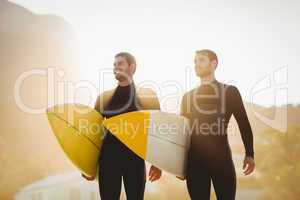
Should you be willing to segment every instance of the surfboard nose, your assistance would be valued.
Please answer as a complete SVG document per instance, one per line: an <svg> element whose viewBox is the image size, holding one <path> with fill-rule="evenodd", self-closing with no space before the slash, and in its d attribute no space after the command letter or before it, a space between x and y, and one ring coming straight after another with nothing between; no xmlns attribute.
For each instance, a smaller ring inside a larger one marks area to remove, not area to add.
<svg viewBox="0 0 300 200"><path fill-rule="evenodd" d="M102 126L103 117L94 109L84 105L74 104L65 104L61 105L57 105L50 107L46 109L49 123L52 130L63 150L73 163L85 174L94 177L96 174L97 165L104 134Z"/></svg>
<svg viewBox="0 0 300 200"><path fill-rule="evenodd" d="M46 113L54 113L55 111L56 109L57 111L57 105L55 106L51 106L47 108L46 108L45 112L46 110Z"/></svg>

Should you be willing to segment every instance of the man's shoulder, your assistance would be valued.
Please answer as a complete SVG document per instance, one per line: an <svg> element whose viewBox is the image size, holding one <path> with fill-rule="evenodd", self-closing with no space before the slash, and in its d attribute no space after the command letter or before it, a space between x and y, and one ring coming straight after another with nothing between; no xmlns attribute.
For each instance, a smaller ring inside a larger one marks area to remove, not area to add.
<svg viewBox="0 0 300 200"><path fill-rule="evenodd" d="M185 99L191 96L197 91L197 87L195 88L194 88L184 93L182 98Z"/></svg>
<svg viewBox="0 0 300 200"><path fill-rule="evenodd" d="M219 86L220 85L222 89L226 89L226 91L232 91L230 92L234 91L232 92L238 91L238 89L234 84L222 82L218 81Z"/></svg>
<svg viewBox="0 0 300 200"><path fill-rule="evenodd" d="M153 89L144 87L136 87L136 92L139 97L146 98L152 98L150 97L156 98L157 96L156 92ZM98 99L104 99L112 97L116 89L117 88L112 88L114 89L109 89L104 91L98 95Z"/></svg>
<svg viewBox="0 0 300 200"><path fill-rule="evenodd" d="M237 86L232 84L225 84L225 86L224 86L227 90L228 92L235 93L239 92L239 90Z"/></svg>
<svg viewBox="0 0 300 200"><path fill-rule="evenodd" d="M137 97L139 101L141 107L146 110L151 109L160 109L160 105L157 94L156 93L153 89L149 88L141 87L137 87L139 88L136 88L137 93Z"/></svg>
<svg viewBox="0 0 300 200"><path fill-rule="evenodd" d="M108 103L112 97L114 93L115 89L109 89L111 90L107 90L99 94L96 101L94 108L101 113L102 111L103 113L103 109Z"/></svg>
<svg viewBox="0 0 300 200"><path fill-rule="evenodd" d="M238 87L233 84L227 83L220 83L222 87L227 99L234 98L238 97L240 94Z"/></svg>
<svg viewBox="0 0 300 200"><path fill-rule="evenodd" d="M237 87L235 85L227 83L222 82L218 82L218 83L221 87L221 89L225 89L224 90L226 94L226 95L230 95L234 94L239 93L239 91ZM199 88L200 87L196 87L184 93L182 97L183 100L187 100L187 99L192 97L197 91Z"/></svg>
<svg viewBox="0 0 300 200"><path fill-rule="evenodd" d="M136 88L137 94L138 96L143 97L157 97L157 95L155 91L153 89L149 88L142 87L138 87Z"/></svg>
<svg viewBox="0 0 300 200"><path fill-rule="evenodd" d="M114 95L115 88L113 89L106 90L101 93L98 95L98 99L107 99L111 97L112 97L113 93Z"/></svg>

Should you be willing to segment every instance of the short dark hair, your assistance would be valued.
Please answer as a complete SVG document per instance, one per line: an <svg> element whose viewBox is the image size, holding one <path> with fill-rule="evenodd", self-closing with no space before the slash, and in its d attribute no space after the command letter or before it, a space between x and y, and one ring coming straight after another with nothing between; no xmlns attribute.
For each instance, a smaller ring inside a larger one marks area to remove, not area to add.
<svg viewBox="0 0 300 200"><path fill-rule="evenodd" d="M136 65L136 61L134 56L131 54L127 52L121 52L117 54L116 53L115 58L120 57L124 57L129 65L134 64Z"/></svg>
<svg viewBox="0 0 300 200"><path fill-rule="evenodd" d="M210 61L211 61L215 60L217 63L218 65L218 58L215 52L211 50L207 49L201 49L203 50L198 50L197 49L196 54L206 54Z"/></svg>

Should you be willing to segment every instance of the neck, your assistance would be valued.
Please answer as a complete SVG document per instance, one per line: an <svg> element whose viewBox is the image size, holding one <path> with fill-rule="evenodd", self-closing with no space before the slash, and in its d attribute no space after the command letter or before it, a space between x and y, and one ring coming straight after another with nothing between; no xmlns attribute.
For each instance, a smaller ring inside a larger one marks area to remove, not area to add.
<svg viewBox="0 0 300 200"><path fill-rule="evenodd" d="M204 77L201 77L201 84L209 84L216 80L215 77L214 73L213 73L211 74L210 74Z"/></svg>
<svg viewBox="0 0 300 200"><path fill-rule="evenodd" d="M132 79L127 79L123 81L118 81L118 85L121 86L121 87L130 85L133 81Z"/></svg>

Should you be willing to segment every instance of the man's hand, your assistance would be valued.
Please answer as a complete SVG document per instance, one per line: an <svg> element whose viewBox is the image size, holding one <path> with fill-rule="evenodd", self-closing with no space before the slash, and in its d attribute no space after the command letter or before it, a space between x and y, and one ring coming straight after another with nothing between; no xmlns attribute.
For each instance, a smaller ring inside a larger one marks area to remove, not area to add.
<svg viewBox="0 0 300 200"><path fill-rule="evenodd" d="M93 181L95 178L96 177L91 177L84 175L86 174L81 173L81 176L84 178L89 181Z"/></svg>
<svg viewBox="0 0 300 200"><path fill-rule="evenodd" d="M246 158L245 156L243 167L244 172L243 170L244 175L248 175L252 173L254 171L255 167L255 162L253 158L248 156Z"/></svg>
<svg viewBox="0 0 300 200"><path fill-rule="evenodd" d="M149 174L149 181L153 182L154 181L158 180L161 176L162 173L161 170L153 165L150 167Z"/></svg>

